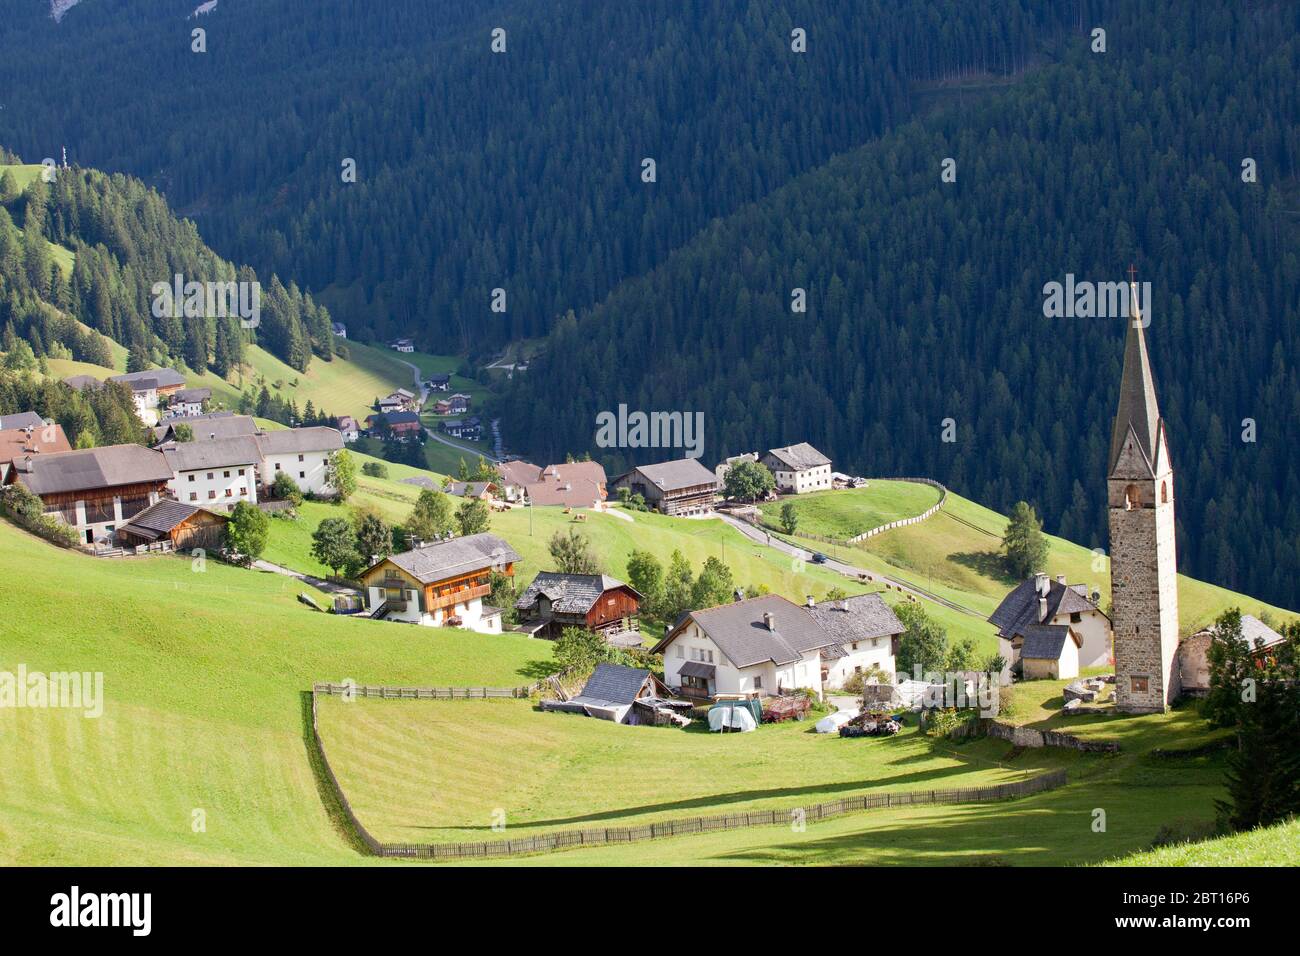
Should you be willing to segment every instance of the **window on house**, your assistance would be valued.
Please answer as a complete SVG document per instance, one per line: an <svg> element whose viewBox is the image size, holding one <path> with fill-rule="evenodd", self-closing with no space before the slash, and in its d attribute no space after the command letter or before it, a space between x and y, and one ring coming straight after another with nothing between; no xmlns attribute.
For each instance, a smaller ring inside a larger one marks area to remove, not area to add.
<svg viewBox="0 0 1300 956"><path fill-rule="evenodd" d="M214 477L214 473L210 472L206 474L207 481L208 480L212 480Z"/></svg>
<svg viewBox="0 0 1300 956"><path fill-rule="evenodd" d="M300 470L299 474L299 478L301 479L305 479L305 472Z"/></svg>
<svg viewBox="0 0 1300 956"><path fill-rule="evenodd" d="M276 461L275 468L276 472L281 470L281 463L277 462Z"/></svg>
<svg viewBox="0 0 1300 956"><path fill-rule="evenodd" d="M763 686L762 680L762 676L755 676L753 679L754 685L754 689L761 690Z"/></svg>
<svg viewBox="0 0 1300 956"><path fill-rule="evenodd" d="M676 650L677 652L676 656L680 659L684 659L685 655L684 649L682 645L677 645Z"/></svg>
<svg viewBox="0 0 1300 956"><path fill-rule="evenodd" d="M195 481L195 475L190 473L187 477L188 481L192 483L193 482Z"/></svg>
<svg viewBox="0 0 1300 956"><path fill-rule="evenodd" d="M1162 481L1161 486L1161 503L1168 503L1168 494L1167 483Z"/></svg>
<svg viewBox="0 0 1300 956"><path fill-rule="evenodd" d="M225 490L225 497L232 497L233 493L231 488L227 487Z"/></svg>
<svg viewBox="0 0 1300 956"><path fill-rule="evenodd" d="M189 501L196 501L198 498L197 492L189 492Z"/></svg>
<svg viewBox="0 0 1300 956"><path fill-rule="evenodd" d="M231 474L229 470L227 470L223 472L223 476L224 478L228 478L232 475Z"/></svg>
<svg viewBox="0 0 1300 956"><path fill-rule="evenodd" d="M1080 623L1082 619L1082 615L1081 612L1072 612L1070 615L1070 619L1071 623Z"/></svg>
<svg viewBox="0 0 1300 956"><path fill-rule="evenodd" d="M237 474L241 477L245 476L245 469L239 469Z"/></svg>
<svg viewBox="0 0 1300 956"><path fill-rule="evenodd" d="M210 500L216 498L215 490L208 490L208 499Z"/></svg>
<svg viewBox="0 0 1300 956"><path fill-rule="evenodd" d="M299 454L298 456L298 460L300 463L305 461L304 456L305 455Z"/></svg>

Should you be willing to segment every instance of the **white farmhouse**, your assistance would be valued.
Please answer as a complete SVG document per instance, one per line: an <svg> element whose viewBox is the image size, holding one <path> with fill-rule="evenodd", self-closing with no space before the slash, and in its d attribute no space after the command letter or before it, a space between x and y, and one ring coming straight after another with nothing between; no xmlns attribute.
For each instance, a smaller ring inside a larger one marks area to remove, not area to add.
<svg viewBox="0 0 1300 956"><path fill-rule="evenodd" d="M807 611L836 643L822 650L822 680L825 687L840 688L853 674L870 674L877 670L885 675L878 683L893 683L898 643L905 628L893 611L878 594L873 593L816 604L809 595Z"/></svg>
<svg viewBox="0 0 1300 956"><path fill-rule="evenodd" d="M772 449L763 456L762 462L774 475L777 491L788 494L800 494L815 491L832 490L831 461L809 444L805 442L781 448Z"/></svg>
<svg viewBox="0 0 1300 956"><path fill-rule="evenodd" d="M257 468L262 454L256 436L236 436L187 442L170 442L160 448L173 473L168 483L168 492L176 500L206 508L230 510L240 501L257 504Z"/></svg>
<svg viewBox="0 0 1300 956"><path fill-rule="evenodd" d="M333 494L334 490L328 483L328 468L330 456L344 447L343 438L338 429L322 426L304 428L263 431L256 436L262 455L259 471L263 485L269 487L279 472L287 473L302 492L321 495Z"/></svg>
<svg viewBox="0 0 1300 956"><path fill-rule="evenodd" d="M721 694L740 694L764 697L806 687L822 693L822 650L838 644L806 610L777 595L766 595L689 613L652 651L664 655L665 683L679 690L684 697L706 699Z"/></svg>
<svg viewBox="0 0 1300 956"><path fill-rule="evenodd" d="M360 578L365 587L371 618L438 627L459 627L483 633L498 634L502 632L501 609L485 605L482 599L490 594L492 571L511 576L520 557L503 539L488 533L481 533L421 547L382 559L363 572Z"/></svg>
<svg viewBox="0 0 1300 956"><path fill-rule="evenodd" d="M1009 682L1011 674L1022 672L1021 653L1029 628L1041 626L1053 627L1064 626L1077 635L1079 642L1077 655L1079 669L1110 665L1112 658L1112 633L1110 619L1098 607L1100 596L1096 591L1090 596L1084 584L1067 585L1063 575L1053 580L1040 571L1013 589L988 619L998 629L999 653L1007 665L1002 682ZM1073 653L1062 645L1063 653L1069 657ZM1053 632L1057 638L1061 632Z"/></svg>

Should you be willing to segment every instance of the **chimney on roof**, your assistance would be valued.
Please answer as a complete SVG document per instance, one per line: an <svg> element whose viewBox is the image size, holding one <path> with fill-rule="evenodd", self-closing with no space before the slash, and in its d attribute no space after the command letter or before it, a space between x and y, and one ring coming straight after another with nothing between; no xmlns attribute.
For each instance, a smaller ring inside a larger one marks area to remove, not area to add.
<svg viewBox="0 0 1300 956"><path fill-rule="evenodd" d="M815 598L813 594L806 594L806 606L809 608L813 608L816 606L816 602Z"/></svg>
<svg viewBox="0 0 1300 956"><path fill-rule="evenodd" d="M1067 580L1065 574L1058 574L1056 579L1058 584L1064 587L1067 585Z"/></svg>
<svg viewBox="0 0 1300 956"><path fill-rule="evenodd" d="M1044 622L1047 616L1047 598L1044 596L1040 596L1038 600L1038 620L1041 624Z"/></svg>
<svg viewBox="0 0 1300 956"><path fill-rule="evenodd" d="M766 628L771 632L775 632L776 628L773 614L770 612L764 612L763 617Z"/></svg>
<svg viewBox="0 0 1300 956"><path fill-rule="evenodd" d="M1038 595L1043 596L1047 594L1049 587L1049 580L1046 572L1036 572L1035 577L1035 590Z"/></svg>
<svg viewBox="0 0 1300 956"><path fill-rule="evenodd" d="M665 622L664 629L664 636L667 637L671 630L671 626Z"/></svg>

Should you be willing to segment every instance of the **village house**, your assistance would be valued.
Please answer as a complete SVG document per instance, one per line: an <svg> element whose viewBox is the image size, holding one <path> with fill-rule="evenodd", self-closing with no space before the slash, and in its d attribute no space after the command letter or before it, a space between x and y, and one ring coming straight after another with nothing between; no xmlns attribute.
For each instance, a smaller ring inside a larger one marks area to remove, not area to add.
<svg viewBox="0 0 1300 956"><path fill-rule="evenodd" d="M443 391L449 391L451 378L450 373L437 373L430 376L424 383L425 387L430 390Z"/></svg>
<svg viewBox="0 0 1300 956"><path fill-rule="evenodd" d="M1083 643L1082 637L1072 626L1063 624L1042 625L1038 624L1029 624L1017 630L1013 645L1024 680L1052 679L1065 680L1078 677L1080 661L1079 656Z"/></svg>
<svg viewBox="0 0 1300 956"><path fill-rule="evenodd" d="M332 334L336 337L344 339L348 337L346 324L336 321L331 324Z"/></svg>
<svg viewBox="0 0 1300 956"><path fill-rule="evenodd" d="M153 429L156 443L161 444L178 440L177 432L181 425L188 427L195 440L225 438L246 435L255 435L259 430L255 421L251 416L239 415L227 410L211 412L181 420L165 420Z"/></svg>
<svg viewBox="0 0 1300 956"><path fill-rule="evenodd" d="M433 410L436 415L462 415L468 412L470 405L470 396L458 393L436 401L433 406Z"/></svg>
<svg viewBox="0 0 1300 956"><path fill-rule="evenodd" d="M638 466L616 479L613 484L614 489L626 487L633 493L642 495L648 505L666 515L702 515L712 511L717 497L718 485L715 474L691 457L662 463Z"/></svg>
<svg viewBox="0 0 1300 956"><path fill-rule="evenodd" d="M826 632L808 611L777 595L766 595L689 613L651 651L663 655L665 683L680 690L681 695L697 699L710 699L721 693L767 697L807 687L821 694L822 650L839 645L839 641Z"/></svg>
<svg viewBox="0 0 1300 956"><path fill-rule="evenodd" d="M409 338L400 338L393 341L389 346L394 350L400 353L412 353L415 351L413 340Z"/></svg>
<svg viewBox="0 0 1300 956"><path fill-rule="evenodd" d="M481 439L481 423L479 417L475 416L465 419L446 419L440 423L441 430L449 436L471 441L477 441Z"/></svg>
<svg viewBox="0 0 1300 956"><path fill-rule="evenodd" d="M385 415L401 411L412 411L409 401L396 393L394 393L379 399L376 407L378 412Z"/></svg>
<svg viewBox="0 0 1300 956"><path fill-rule="evenodd" d="M128 444L27 456L13 460L5 484L20 483L43 500L45 514L56 516L75 529L85 545L114 544L117 529L156 502L163 494L173 473L162 453L139 445Z"/></svg>
<svg viewBox="0 0 1300 956"><path fill-rule="evenodd" d="M302 493L331 496L335 490L329 483L329 468L331 456L343 449L343 438L338 430L324 425L304 428L268 430L258 434L257 443L261 452L259 472L263 485L269 489L277 474L283 472L289 475Z"/></svg>
<svg viewBox="0 0 1300 956"><path fill-rule="evenodd" d="M78 374L61 379L62 383L79 392L89 389L93 390L102 387L104 383L102 380L90 375L82 374Z"/></svg>
<svg viewBox="0 0 1300 956"><path fill-rule="evenodd" d="M454 497L469 498L485 501L491 500L497 491L495 483L487 481L474 481L466 482L454 481L447 484L444 489L445 493Z"/></svg>
<svg viewBox="0 0 1300 956"><path fill-rule="evenodd" d="M554 571L543 571L538 573L525 591L514 603L520 619L518 630L540 637L557 639L566 627L575 627L610 636L634 632L642 596L629 585L611 576L600 574L573 574Z"/></svg>
<svg viewBox="0 0 1300 956"><path fill-rule="evenodd" d="M512 576L520 556L502 539L487 532L423 546L382 559L361 574L372 618L439 627L459 627L483 633L502 633L501 609L485 605L482 600L491 593L491 575L493 571Z"/></svg>
<svg viewBox="0 0 1300 956"><path fill-rule="evenodd" d="M389 431L396 440L404 441L422 434L423 427L418 413L407 411L396 411L391 413L368 416L365 421L367 432L376 437L382 437Z"/></svg>
<svg viewBox="0 0 1300 956"><path fill-rule="evenodd" d="M905 627L879 594L871 593L817 604L812 596L808 596L807 611L829 636L834 639L835 644L822 650L822 682L824 686L838 688L855 674L876 675L878 683L893 683L899 642Z"/></svg>
<svg viewBox="0 0 1300 956"><path fill-rule="evenodd" d="M356 421L351 415L343 415L338 417L338 428L345 444L349 444L358 440L360 436L360 430Z"/></svg>
<svg viewBox="0 0 1300 956"><path fill-rule="evenodd" d="M513 502L523 501L526 495L525 489L528 485L539 482L543 468L518 459L500 462L496 467L501 478L500 485L502 494L506 501Z"/></svg>
<svg viewBox="0 0 1300 956"><path fill-rule="evenodd" d="M1181 679L1180 686L1182 692L1190 696L1201 697L1208 693L1210 687L1209 648L1217 631L1217 625L1201 630L1183 639L1178 646L1176 666ZM1271 648L1285 641L1284 637L1253 615L1241 614L1241 632L1253 655L1258 656L1266 653Z"/></svg>
<svg viewBox="0 0 1300 956"><path fill-rule="evenodd" d="M205 404L210 401L212 393L210 388L204 387L179 389L171 395L166 418L185 417L195 417L203 414Z"/></svg>
<svg viewBox="0 0 1300 956"><path fill-rule="evenodd" d="M1002 678L1003 683L1009 682L1012 674L1020 672L1021 647L1027 627L1038 625L1056 626L1065 625L1072 629L1082 641L1078 654L1078 667L1085 668L1107 666L1111 661L1111 621L1099 608L1100 593L1094 591L1090 597L1085 585L1067 585L1063 575L1053 580L1041 571L1020 584L1007 595L988 619L998 629L999 653L1006 663ZM1071 652L1063 646L1063 652L1068 656Z"/></svg>
<svg viewBox="0 0 1300 956"><path fill-rule="evenodd" d="M524 499L534 506L555 506L598 509L606 498L606 473L599 463L588 461L549 465L540 471L536 479L527 483L523 490Z"/></svg>
<svg viewBox="0 0 1300 956"><path fill-rule="evenodd" d="M762 461L773 474L778 492L788 494L801 494L806 492L828 490L832 488L831 469L832 462L807 442L781 448L770 449L763 457Z"/></svg>
<svg viewBox="0 0 1300 956"><path fill-rule="evenodd" d="M162 368L123 374L109 377L108 381L124 385L131 391L137 414L146 425L152 426L157 423L157 408L161 400L185 388L185 378L174 369Z"/></svg>
<svg viewBox="0 0 1300 956"><path fill-rule="evenodd" d="M167 485L171 497L178 501L208 508L229 511L241 500L256 505L258 498L257 467L263 459L257 436L236 436L224 438L169 443L159 447L173 473Z"/></svg>
<svg viewBox="0 0 1300 956"><path fill-rule="evenodd" d="M46 453L64 452L73 450L61 426L57 423L47 425L36 415L36 425L26 425L0 429L0 486L5 485L14 460ZM3 422L32 420L20 415L5 416Z"/></svg>
<svg viewBox="0 0 1300 956"><path fill-rule="evenodd" d="M117 531L118 544L128 549L191 551L197 549L216 551L224 546L224 534L227 518L223 515L185 502L162 499L137 515Z"/></svg>

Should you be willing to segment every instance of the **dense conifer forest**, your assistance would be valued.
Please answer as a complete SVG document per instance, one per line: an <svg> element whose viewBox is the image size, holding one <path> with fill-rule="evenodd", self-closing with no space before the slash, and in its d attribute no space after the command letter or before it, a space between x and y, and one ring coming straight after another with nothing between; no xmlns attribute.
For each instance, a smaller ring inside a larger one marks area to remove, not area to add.
<svg viewBox="0 0 1300 956"><path fill-rule="evenodd" d="M1122 319L1045 317L1042 286L1056 280L1122 281L1130 262L1153 290L1149 339L1177 472L1180 568L1288 606L1300 606L1297 333L1300 326L1299 7L1288 2L978 0L542 2L244 2L188 22L192 1L83 2L56 26L41 0L17 0L0 42L0 142L35 162L66 144L77 163L136 175L163 194L223 256L280 277L295 321L265 332L270 349L295 364L326 353L324 303L362 339L412 334L423 351L495 355L510 340L547 335L543 351L501 401L508 446L541 462L592 449L595 413L617 407L706 412L706 459L808 439L850 473L929 475L997 509L1031 500L1051 531L1104 547L1103 478L1123 340ZM151 324L129 282L114 282L108 308L81 301L87 324L129 344L147 332L157 349L184 355L184 331ZM43 224L56 242L83 201L54 191ZM190 52L194 25L207 29L207 53ZM790 51L793 28L807 29L807 53ZM507 53L490 52L492 29L505 28ZM507 290L507 312L488 309L495 288ZM791 311L793 289L807 290L807 312ZM112 228L86 241L114 251ZM1094 51L1093 27L1106 28L1106 52ZM341 163L356 160L357 182L343 182ZM655 159L655 182L643 182L643 159ZM955 182L941 179L943 159L955 160ZM92 251L85 269L109 270ZM632 458L608 454L611 471Z"/></svg>

